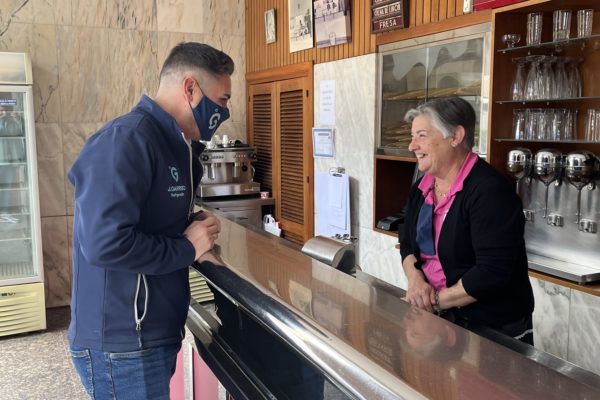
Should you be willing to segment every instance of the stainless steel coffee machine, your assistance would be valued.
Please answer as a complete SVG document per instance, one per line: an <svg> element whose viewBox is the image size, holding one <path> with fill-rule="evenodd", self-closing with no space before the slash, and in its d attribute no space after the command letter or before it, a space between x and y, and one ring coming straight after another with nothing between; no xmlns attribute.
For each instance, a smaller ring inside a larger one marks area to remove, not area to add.
<svg viewBox="0 0 600 400"><path fill-rule="evenodd" d="M600 235L597 230L600 219L600 192L595 183L600 179L598 158L587 150L575 151L565 155L554 149L541 149L533 155L528 149L516 148L509 151L506 163L508 174L517 180L517 191L522 199L526 221L525 236L530 268L582 283L600 280Z"/></svg>
<svg viewBox="0 0 600 400"><path fill-rule="evenodd" d="M206 148L201 155L200 158L204 171L202 179L199 187L200 191L200 197L205 198L225 196L256 195L260 193L260 184L253 181L254 169L253 164L257 159L256 149L245 144L238 143L227 147L220 145L213 148Z"/></svg>

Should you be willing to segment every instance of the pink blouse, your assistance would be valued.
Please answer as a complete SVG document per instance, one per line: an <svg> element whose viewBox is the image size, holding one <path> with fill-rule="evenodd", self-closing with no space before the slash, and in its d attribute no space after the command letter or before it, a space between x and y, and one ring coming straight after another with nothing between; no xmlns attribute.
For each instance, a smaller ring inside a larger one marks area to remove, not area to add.
<svg viewBox="0 0 600 400"><path fill-rule="evenodd" d="M422 269L429 283L438 291L446 287L446 277L442 268L438 255L438 241L444 220L458 192L462 190L464 181L479 158L475 153L471 152L466 158L448 193L435 204L435 197L434 193L435 177L426 173L418 187L422 191L426 203L435 205L433 213L433 229L435 248L435 255L427 255L421 252L420 257L423 263Z"/></svg>

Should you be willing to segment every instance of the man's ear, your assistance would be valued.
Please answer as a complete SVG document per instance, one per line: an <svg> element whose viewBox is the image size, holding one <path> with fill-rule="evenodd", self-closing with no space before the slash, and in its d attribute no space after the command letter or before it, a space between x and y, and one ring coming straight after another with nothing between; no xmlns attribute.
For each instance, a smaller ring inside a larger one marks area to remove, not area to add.
<svg viewBox="0 0 600 400"><path fill-rule="evenodd" d="M183 83L184 91L186 99L187 102L191 102L193 99L193 91L195 84L194 78L188 77L184 79Z"/></svg>

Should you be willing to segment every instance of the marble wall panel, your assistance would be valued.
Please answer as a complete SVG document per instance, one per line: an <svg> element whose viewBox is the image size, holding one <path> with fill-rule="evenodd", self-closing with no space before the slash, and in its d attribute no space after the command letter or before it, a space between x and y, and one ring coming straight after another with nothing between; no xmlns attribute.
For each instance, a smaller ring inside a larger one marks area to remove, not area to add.
<svg viewBox="0 0 600 400"><path fill-rule="evenodd" d="M74 197L74 190L68 178L67 174L82 148L86 140L101 127L104 123L82 123L80 124L63 124L61 128L63 132L63 152L64 164L66 205L67 215L73 215L74 207L73 203Z"/></svg>
<svg viewBox="0 0 600 400"><path fill-rule="evenodd" d="M17 23L21 22L26 23L33 23L33 0L0 0L0 32L3 32L9 28L12 23Z"/></svg>
<svg viewBox="0 0 600 400"><path fill-rule="evenodd" d="M201 3L203 3L203 11L205 23L205 32L210 32L216 34L221 34L245 37L245 0L206 0Z"/></svg>
<svg viewBox="0 0 600 400"><path fill-rule="evenodd" d="M335 159L315 159L315 172L328 171L330 167L340 166L345 168L350 177L352 234L358 237L357 250L357 260L363 271L404 289L408 286L402 269L399 251L393 247L397 242L396 238L373 231L373 188L376 94L376 56L373 54L329 63L317 64L314 68L314 110L315 126L320 126L320 81L325 80L335 80L336 84L335 113L336 117L335 134Z"/></svg>
<svg viewBox="0 0 600 400"><path fill-rule="evenodd" d="M44 269L46 296L46 307L50 308L68 305L70 300L71 279L68 255L67 232L67 218L63 216L61 217L50 217L42 218L42 240L44 264Z"/></svg>
<svg viewBox="0 0 600 400"><path fill-rule="evenodd" d="M569 328L568 361L572 362L580 366L597 374L600 374L600 346L598 346L600 335L600 297L591 295L577 290L571 290L571 297L569 319Z"/></svg>
<svg viewBox="0 0 600 400"><path fill-rule="evenodd" d="M535 307L533 315L534 337L534 343L536 348L540 349L563 359L567 359L569 334L569 308L571 293L571 289L548 282L534 278L530 278L533 290L535 301Z"/></svg>
<svg viewBox="0 0 600 400"><path fill-rule="evenodd" d="M31 14L32 18L32 22L35 24L55 24L55 15L54 11L55 5L56 0L30 0L26 3L32 8Z"/></svg>
<svg viewBox="0 0 600 400"><path fill-rule="evenodd" d="M107 0L107 13L108 25L110 28L142 30L147 31L154 31L157 29L156 10L156 1L152 0Z"/></svg>
<svg viewBox="0 0 600 400"><path fill-rule="evenodd" d="M88 0L84 1L76 0L71 0L71 11L72 25L80 27L109 27L108 11L107 6L108 0Z"/></svg>
<svg viewBox="0 0 600 400"><path fill-rule="evenodd" d="M72 0L54 0L55 7L53 8L55 24L58 25L72 25Z"/></svg>
<svg viewBox="0 0 600 400"><path fill-rule="evenodd" d="M42 217L53 216L62 216L66 215L65 181L63 153L62 134L59 124L54 124L36 123L36 140L38 171L38 178L40 209Z"/></svg>
<svg viewBox="0 0 600 400"><path fill-rule="evenodd" d="M395 238L376 232L369 228L364 228L353 225L353 231L358 232L358 239L357 258L359 265L364 272L374 276L391 284L406 290L407 286L407 280L402 268L400 255L398 250L393 247L397 241Z"/></svg>
<svg viewBox="0 0 600 400"><path fill-rule="evenodd" d="M191 33L203 33L207 32L206 28L205 19L203 13L204 9L202 0L156 0L157 12L157 27L158 31L180 32Z"/></svg>
<svg viewBox="0 0 600 400"><path fill-rule="evenodd" d="M157 60L157 32L143 32L128 30L109 30L108 37L111 48L121 49L117 52L111 52L109 66L110 85L107 91L109 97L106 106L106 121L127 113L140 99L143 94L153 97L158 89L159 75L160 70Z"/></svg>
<svg viewBox="0 0 600 400"><path fill-rule="evenodd" d="M56 45L56 28L52 25L41 25L13 23L10 27L0 38L0 51L27 52L31 57L33 73L33 88L35 118L36 122L58 122L60 115L60 109L58 93L58 75Z"/></svg>
<svg viewBox="0 0 600 400"><path fill-rule="evenodd" d="M108 120L110 109L109 104L122 95L123 90L116 94L109 91L111 79L110 72L110 57L114 50L108 46L108 29L99 29L63 26L57 28L58 65L59 77L61 83L59 88L62 118L62 122L70 123L77 122L95 122Z"/></svg>

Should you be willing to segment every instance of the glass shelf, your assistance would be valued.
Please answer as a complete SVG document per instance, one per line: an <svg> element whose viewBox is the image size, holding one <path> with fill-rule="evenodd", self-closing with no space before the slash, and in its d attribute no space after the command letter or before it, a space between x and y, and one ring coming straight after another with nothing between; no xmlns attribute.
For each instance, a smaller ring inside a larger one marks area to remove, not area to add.
<svg viewBox="0 0 600 400"><path fill-rule="evenodd" d="M397 99L391 98L384 98L381 100L388 102L425 102L429 100L435 99L455 97L466 98L478 98L482 96L479 94L455 94L457 95L435 96L436 95L431 96L416 98L401 98Z"/></svg>
<svg viewBox="0 0 600 400"><path fill-rule="evenodd" d="M0 139L18 139L22 140L26 138L25 137L23 133L22 135L16 136L0 135Z"/></svg>
<svg viewBox="0 0 600 400"><path fill-rule="evenodd" d="M578 37L565 40L546 42L535 45L529 45L510 48L505 48L497 50L497 52L504 54L509 52L513 52L531 49L544 49L549 48L560 47L573 46L578 44L583 43L588 40L600 39L600 34L590 35L592 36L582 37Z"/></svg>
<svg viewBox="0 0 600 400"><path fill-rule="evenodd" d="M570 102L586 101L595 100L600 101L600 96L590 96L588 97L567 98L553 99L547 99L525 100L499 100L494 102L497 104L524 104L522 105L531 104L542 103L549 104L553 103Z"/></svg>
<svg viewBox="0 0 600 400"><path fill-rule="evenodd" d="M514 142L537 143L544 143L567 144L571 143L575 144L600 144L600 142L592 142L584 140L536 140L517 139L509 138L494 138L493 141L496 142Z"/></svg>
<svg viewBox="0 0 600 400"><path fill-rule="evenodd" d="M28 164L25 162L0 162L0 166L17 166L21 165L25 166Z"/></svg>

